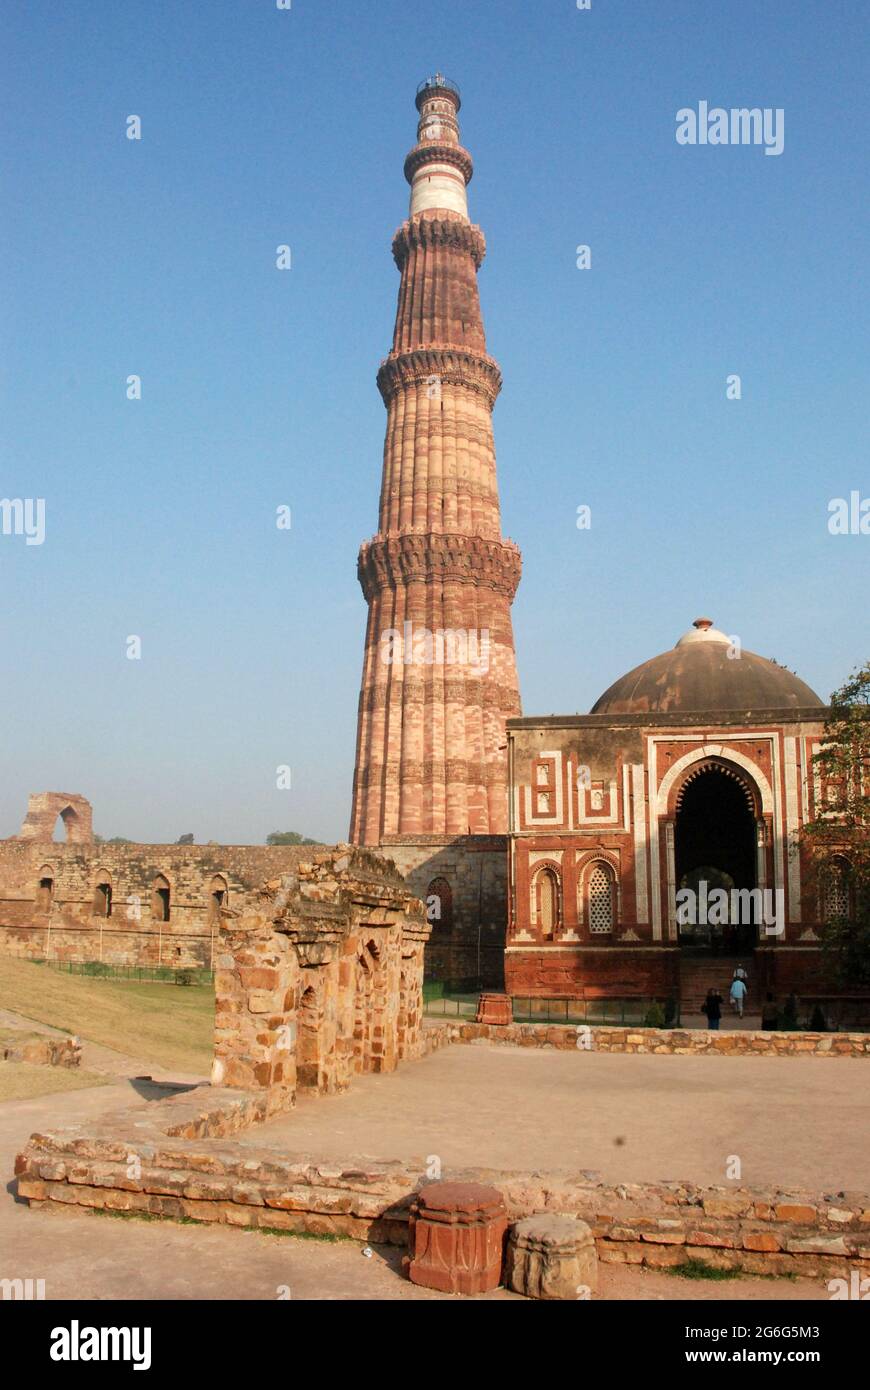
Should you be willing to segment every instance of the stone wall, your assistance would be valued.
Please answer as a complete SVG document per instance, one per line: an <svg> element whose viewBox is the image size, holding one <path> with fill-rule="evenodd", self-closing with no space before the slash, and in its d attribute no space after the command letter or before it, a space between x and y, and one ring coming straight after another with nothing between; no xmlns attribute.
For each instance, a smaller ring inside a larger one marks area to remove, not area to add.
<svg viewBox="0 0 870 1390"><path fill-rule="evenodd" d="M507 915L507 837L470 835L444 838L401 836L385 839L380 843L383 854L393 860L414 893L425 902L440 879L449 886L449 902L436 904L440 915L431 915L432 934L426 949L426 980L449 982L456 990L501 989L504 985L504 950Z"/></svg>
<svg viewBox="0 0 870 1390"><path fill-rule="evenodd" d="M377 1161L350 1155L341 1163L267 1147L244 1145L206 1135L227 1135L259 1113L249 1094L224 1092L222 1110L215 1106L220 1094L212 1089L206 1106L195 1092L113 1116L95 1126L35 1134L15 1161L19 1197L33 1205L133 1212L271 1231L340 1236L406 1247L409 1209L416 1191L429 1181L422 1157L418 1163ZM870 1196L841 1192L834 1197L792 1189L701 1187L689 1183L605 1184L595 1174L464 1169L445 1173L451 1180L495 1185L503 1195L511 1222L544 1210L572 1214L590 1223L601 1260L658 1267L678 1265L691 1257L713 1267L741 1269L751 1273L833 1278L870 1273Z"/></svg>
<svg viewBox="0 0 870 1390"><path fill-rule="evenodd" d="M512 996L548 998L649 998L661 1000L680 997L680 954L677 947L609 945L577 951L522 948L509 945L505 954L505 988Z"/></svg>
<svg viewBox="0 0 870 1390"><path fill-rule="evenodd" d="M0 952L35 959L104 962L108 964L212 968L223 906L242 913L254 906L263 881L291 871L318 847L275 846L115 845L15 838L0 841ZM161 920L162 899L153 900L157 882L166 882L169 899L169 921ZM104 893L97 892L103 883L112 889L108 916Z"/></svg>
<svg viewBox="0 0 870 1390"><path fill-rule="evenodd" d="M821 1057L870 1057L870 1033L848 1033L740 1031L712 1031L702 1028L696 1030L625 1027L512 1023L507 1025L451 1021L444 1025L451 1040L466 1043L482 1039L507 1045L565 1050L579 1049L602 1052L745 1056L811 1055Z"/></svg>
<svg viewBox="0 0 870 1390"><path fill-rule="evenodd" d="M423 955L430 928L423 905L409 893L394 866L375 853L344 845L312 855L294 873L265 884L256 907L236 916L231 910L222 913L216 976L214 1085L267 1093L267 1113L292 1107L297 1087L320 1092L344 1091L354 1073L392 1071L401 1059L421 1055Z"/></svg>
<svg viewBox="0 0 870 1390"><path fill-rule="evenodd" d="M87 845L93 841L92 810L90 803L82 795L59 792L31 793L29 798L27 811L20 833L20 838L24 840L52 841L58 816L63 821L67 842Z"/></svg>
<svg viewBox="0 0 870 1390"><path fill-rule="evenodd" d="M22 1033L20 1037L8 1037L0 1040L0 1061L15 1062L71 1068L78 1067L81 1061L82 1049L80 1041L73 1037L59 1037L39 1036Z"/></svg>

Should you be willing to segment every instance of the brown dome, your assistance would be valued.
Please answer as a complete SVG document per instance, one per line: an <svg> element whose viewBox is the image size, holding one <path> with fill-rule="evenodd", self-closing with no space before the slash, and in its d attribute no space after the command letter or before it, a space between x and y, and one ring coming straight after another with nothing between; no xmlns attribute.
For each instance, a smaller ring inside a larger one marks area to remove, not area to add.
<svg viewBox="0 0 870 1390"><path fill-rule="evenodd" d="M728 654L733 651L730 637L712 627L710 619L696 619L692 629L681 638L673 649L646 661L623 676L604 692L592 708L592 714L677 713L719 711L785 710L823 707L823 703L811 688L790 671L765 658L744 650L737 656Z"/></svg>

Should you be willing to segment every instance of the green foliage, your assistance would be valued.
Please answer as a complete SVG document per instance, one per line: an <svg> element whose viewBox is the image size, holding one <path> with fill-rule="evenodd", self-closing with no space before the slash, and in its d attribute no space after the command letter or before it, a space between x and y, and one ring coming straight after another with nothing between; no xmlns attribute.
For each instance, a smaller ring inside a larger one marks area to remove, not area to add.
<svg viewBox="0 0 870 1390"><path fill-rule="evenodd" d="M824 879L838 864L844 869L849 911L822 923L822 947L832 975L841 986L870 986L870 662L864 663L832 697L822 745L813 761L826 793L824 803L816 808L816 818L804 827L801 838L815 870L815 883L819 919L824 914Z"/></svg>
<svg viewBox="0 0 870 1390"><path fill-rule="evenodd" d="M284 832L272 832L266 838L266 844L270 846L287 845L314 846L323 843L303 836L299 832L291 831Z"/></svg>
<svg viewBox="0 0 870 1390"><path fill-rule="evenodd" d="M87 976L96 977L107 977L111 973L111 969L107 964L97 961L91 961L83 963L82 974Z"/></svg>
<svg viewBox="0 0 870 1390"><path fill-rule="evenodd" d="M654 1002L647 1011L644 1018L642 1026L650 1028L663 1028L665 1025L665 1011L660 1003Z"/></svg>
<svg viewBox="0 0 870 1390"><path fill-rule="evenodd" d="M687 1279L717 1281L729 1280L741 1277L742 1271L738 1269L718 1269L692 1256L680 1264L672 1266L664 1271L679 1277Z"/></svg>

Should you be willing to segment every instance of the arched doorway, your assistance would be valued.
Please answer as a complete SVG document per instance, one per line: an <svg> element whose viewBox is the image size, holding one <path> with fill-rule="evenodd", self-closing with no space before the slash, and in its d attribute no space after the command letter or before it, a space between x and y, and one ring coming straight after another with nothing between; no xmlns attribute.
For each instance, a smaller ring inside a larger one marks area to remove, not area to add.
<svg viewBox="0 0 870 1390"><path fill-rule="evenodd" d="M689 901L698 908L678 915L680 945L736 955L753 949L758 937L758 924L747 919L745 900L734 897L733 892L757 888L757 813L752 786L730 766L712 761L693 769L678 792L674 828L675 879L677 890L691 889L696 898Z"/></svg>

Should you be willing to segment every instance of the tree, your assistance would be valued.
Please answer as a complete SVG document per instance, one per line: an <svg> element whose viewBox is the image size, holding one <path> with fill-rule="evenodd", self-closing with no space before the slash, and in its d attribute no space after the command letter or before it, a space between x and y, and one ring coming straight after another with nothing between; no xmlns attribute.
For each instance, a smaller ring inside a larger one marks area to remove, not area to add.
<svg viewBox="0 0 870 1390"><path fill-rule="evenodd" d="M822 786L823 800L816 807L816 818L805 825L801 837L814 873L823 948L840 985L870 986L870 660L832 695L821 748L813 760Z"/></svg>
<svg viewBox="0 0 870 1390"><path fill-rule="evenodd" d="M323 843L303 836L299 832L291 831L285 832L272 832L266 838L266 844L270 846L289 845L314 846Z"/></svg>

